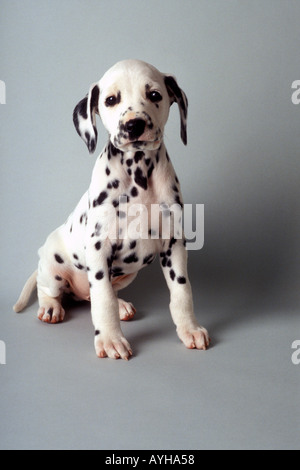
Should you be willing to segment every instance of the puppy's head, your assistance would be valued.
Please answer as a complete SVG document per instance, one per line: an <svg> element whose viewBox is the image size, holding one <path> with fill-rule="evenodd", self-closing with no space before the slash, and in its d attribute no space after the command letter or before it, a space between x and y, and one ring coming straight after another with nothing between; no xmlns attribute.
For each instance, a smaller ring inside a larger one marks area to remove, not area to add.
<svg viewBox="0 0 300 470"><path fill-rule="evenodd" d="M78 133L83 138L91 154L95 151L97 140L96 114L100 115L103 123L109 134L111 143L120 150L125 151L140 149L144 150L155 150L160 147L163 139L165 125L168 119L170 106L175 102L179 105L181 124L181 137L184 143L187 144L186 125L188 102L185 94L179 87L174 77L161 73L152 66L141 61L133 60L127 60L118 63L106 72L99 82L95 83L91 86L88 94L75 108L73 115L74 124Z"/></svg>

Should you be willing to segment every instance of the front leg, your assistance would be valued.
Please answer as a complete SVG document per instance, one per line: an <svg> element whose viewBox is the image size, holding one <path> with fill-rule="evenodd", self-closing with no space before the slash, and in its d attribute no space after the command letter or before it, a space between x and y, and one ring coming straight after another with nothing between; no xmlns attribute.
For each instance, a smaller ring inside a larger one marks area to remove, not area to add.
<svg viewBox="0 0 300 470"><path fill-rule="evenodd" d="M108 240L102 243L101 251L99 248L101 244L97 242L95 249L95 245L87 249L87 260L89 260L89 267L88 274L90 286L91 310L93 323L95 330L95 347L97 356L101 358L107 357L115 359L121 358L127 360L132 356L132 350L129 343L125 338L120 327L119 308L119 304L110 279L110 269L114 253L114 249Z"/></svg>
<svg viewBox="0 0 300 470"><path fill-rule="evenodd" d="M206 329L198 325L194 312L192 291L187 272L187 252L184 245L184 241L173 238L171 241L164 241L164 249L160 255L161 264L171 295L170 309L172 317L177 329L177 333L180 339L188 349L207 349L210 341L208 333Z"/></svg>

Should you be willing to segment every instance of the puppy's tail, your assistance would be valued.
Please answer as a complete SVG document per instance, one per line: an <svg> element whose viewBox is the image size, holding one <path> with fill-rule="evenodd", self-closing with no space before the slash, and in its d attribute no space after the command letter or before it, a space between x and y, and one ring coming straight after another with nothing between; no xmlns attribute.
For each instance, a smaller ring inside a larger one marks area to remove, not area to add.
<svg viewBox="0 0 300 470"><path fill-rule="evenodd" d="M20 312L26 307L33 292L36 287L37 283L37 269L30 277L27 281L16 304L15 304L13 308L15 312L19 313Z"/></svg>

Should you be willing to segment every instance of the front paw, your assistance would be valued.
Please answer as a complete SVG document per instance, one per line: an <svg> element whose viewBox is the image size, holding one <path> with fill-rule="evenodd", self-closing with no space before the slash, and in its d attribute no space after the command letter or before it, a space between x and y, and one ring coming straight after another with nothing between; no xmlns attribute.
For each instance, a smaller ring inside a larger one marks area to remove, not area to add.
<svg viewBox="0 0 300 470"><path fill-rule="evenodd" d="M95 347L96 353L99 358L103 358L108 357L114 359L120 359L129 360L133 353L130 345L121 332L119 333L103 333L96 329L95 336Z"/></svg>
<svg viewBox="0 0 300 470"><path fill-rule="evenodd" d="M177 328L177 333L180 339L188 349L194 349L205 350L209 347L210 341L209 335L206 329L200 326L196 326L190 327L183 327Z"/></svg>

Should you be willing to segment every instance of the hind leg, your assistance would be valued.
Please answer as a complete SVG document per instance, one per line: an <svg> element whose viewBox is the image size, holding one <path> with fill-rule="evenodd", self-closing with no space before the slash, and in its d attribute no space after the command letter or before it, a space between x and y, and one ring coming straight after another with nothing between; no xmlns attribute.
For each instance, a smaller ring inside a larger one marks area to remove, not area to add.
<svg viewBox="0 0 300 470"><path fill-rule="evenodd" d="M37 287L39 304L38 317L42 322L55 324L64 320L65 312L61 304L62 298L64 293L70 292L70 286L66 278L68 271L67 256L65 252L65 248L58 228L48 237L44 246L40 248L39 253L40 260L39 261L37 279Z"/></svg>
<svg viewBox="0 0 300 470"><path fill-rule="evenodd" d="M61 305L61 301L62 295L58 297L54 298L47 295L40 289L38 289L39 307L38 314L38 318L42 321L46 323L50 323L54 324L63 321L65 316L65 311Z"/></svg>
<svg viewBox="0 0 300 470"><path fill-rule="evenodd" d="M67 282L63 278L61 273L58 274L53 268L51 264L42 259L39 264L37 280L37 289L39 304L38 317L42 322L55 324L64 320L65 312L61 304L62 299L64 292L67 292Z"/></svg>
<svg viewBox="0 0 300 470"><path fill-rule="evenodd" d="M136 312L136 310L132 303L124 301L125 300L119 299L118 298L119 308L119 314L120 320L125 321L131 320L134 316ZM126 287L136 278L137 274L138 273L118 277L117 279L113 281L113 286L114 290L116 293L120 290L125 288Z"/></svg>

